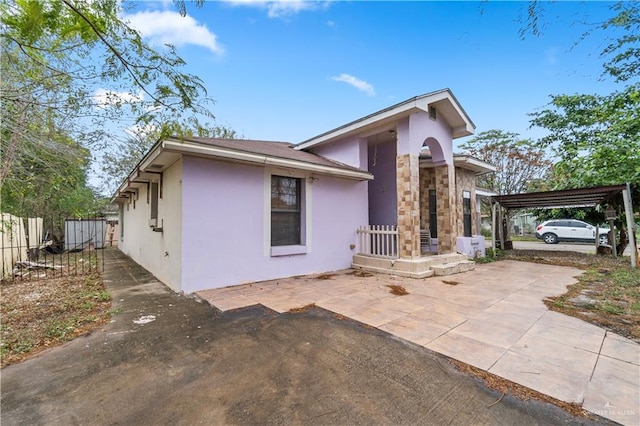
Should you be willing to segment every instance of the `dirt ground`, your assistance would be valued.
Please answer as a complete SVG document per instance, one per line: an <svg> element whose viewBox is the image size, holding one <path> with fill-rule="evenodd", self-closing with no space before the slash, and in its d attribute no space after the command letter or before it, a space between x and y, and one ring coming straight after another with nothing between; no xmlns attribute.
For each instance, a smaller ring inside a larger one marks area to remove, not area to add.
<svg viewBox="0 0 640 426"><path fill-rule="evenodd" d="M95 273L84 275L75 275L53 278L4 280L0 282L0 294L2 302L0 306L1 323L0 328L0 353L2 366L17 362L38 352L70 340L107 322L110 316L111 297L104 289L101 275Z"/></svg>
<svg viewBox="0 0 640 426"><path fill-rule="evenodd" d="M570 251L513 250L505 253L503 258L508 259L575 267L585 270L584 274L578 278L578 283L568 287L568 292L560 296L545 298L545 303L550 310L573 316L616 333L640 343L640 270L630 268L629 259L625 258L588 254Z"/></svg>

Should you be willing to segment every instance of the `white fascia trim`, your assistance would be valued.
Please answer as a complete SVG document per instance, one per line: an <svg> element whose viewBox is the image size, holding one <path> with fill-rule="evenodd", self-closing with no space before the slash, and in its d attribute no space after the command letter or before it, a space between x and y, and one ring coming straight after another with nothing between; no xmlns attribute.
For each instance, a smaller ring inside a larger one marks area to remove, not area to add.
<svg viewBox="0 0 640 426"><path fill-rule="evenodd" d="M495 172L497 170L496 166L475 158L467 156L459 157L461 156L455 157L454 155L454 165L464 168L467 166L470 170L474 171L478 174L482 174L491 172Z"/></svg>
<svg viewBox="0 0 640 426"><path fill-rule="evenodd" d="M341 137L375 123L389 119L395 116L404 114L412 110L418 110L426 111L424 99L415 99L417 100L401 105L396 108L371 116L368 118L361 121L357 121L352 124L345 127L339 128L334 131L329 132L295 146L294 149L301 150ZM419 107L422 103L423 107Z"/></svg>
<svg viewBox="0 0 640 426"><path fill-rule="evenodd" d="M475 130L475 126L449 89L443 89L443 90L420 96L397 106L371 115L347 125L322 134L296 145L294 149L301 150L327 142L345 136L362 128L377 122L383 122L418 110L428 112L428 105L443 100L448 100L466 125L454 128L454 139L473 134Z"/></svg>
<svg viewBox="0 0 640 426"><path fill-rule="evenodd" d="M129 183L135 179L140 170L143 170L155 161L156 158L161 154L161 148L158 144L154 149L145 156L141 161L127 177L120 186L119 186L111 200L113 202L118 198L121 193L129 186Z"/></svg>
<svg viewBox="0 0 640 426"><path fill-rule="evenodd" d="M485 189L476 187L475 192L476 192L476 196L489 197L495 196L499 195L495 192Z"/></svg>
<svg viewBox="0 0 640 426"><path fill-rule="evenodd" d="M322 174L357 180L373 180L373 175L367 172L347 170L293 160L239 151L209 146L205 146L193 144L186 142L176 142L168 140L162 142L162 148L168 152L185 153L248 163L270 166L296 169L315 172Z"/></svg>

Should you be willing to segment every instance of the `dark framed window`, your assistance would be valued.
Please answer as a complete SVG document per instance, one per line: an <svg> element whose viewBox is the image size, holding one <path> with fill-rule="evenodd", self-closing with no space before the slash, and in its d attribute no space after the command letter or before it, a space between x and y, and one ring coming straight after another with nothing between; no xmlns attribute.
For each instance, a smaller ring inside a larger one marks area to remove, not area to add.
<svg viewBox="0 0 640 426"><path fill-rule="evenodd" d="M120 203L122 204L119 204L119 208L120 212L119 217L119 224L120 238L122 239L124 235L124 209L124 204Z"/></svg>
<svg viewBox="0 0 640 426"><path fill-rule="evenodd" d="M150 187L150 194L151 214L150 219L158 219L158 207L159 187L158 182L151 182Z"/></svg>
<svg viewBox="0 0 640 426"><path fill-rule="evenodd" d="M471 195L469 191L463 191L463 231L465 237L471 237L472 233L471 228L472 228L471 209Z"/></svg>
<svg viewBox="0 0 640 426"><path fill-rule="evenodd" d="M437 199L435 190L429 190L429 226L430 230L431 238L437 238Z"/></svg>
<svg viewBox="0 0 640 426"><path fill-rule="evenodd" d="M301 245L301 178L296 178L271 175L271 246Z"/></svg>

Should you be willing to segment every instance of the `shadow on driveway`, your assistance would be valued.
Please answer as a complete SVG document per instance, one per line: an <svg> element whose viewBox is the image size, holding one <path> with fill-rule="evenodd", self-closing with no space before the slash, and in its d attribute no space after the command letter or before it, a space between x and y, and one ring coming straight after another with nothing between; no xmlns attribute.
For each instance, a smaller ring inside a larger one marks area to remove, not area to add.
<svg viewBox="0 0 640 426"><path fill-rule="evenodd" d="M423 348L392 337L384 332L333 316L330 312L315 307L300 313L277 314L258 305L222 315L207 304L174 293L119 251L110 248L105 254L105 281L119 312L105 328L2 370L1 421L3 426L17 424L389 424L523 424L591 423L587 420L572 417L557 407L536 401L523 402L507 396L498 403L499 395L451 367L445 358Z"/></svg>

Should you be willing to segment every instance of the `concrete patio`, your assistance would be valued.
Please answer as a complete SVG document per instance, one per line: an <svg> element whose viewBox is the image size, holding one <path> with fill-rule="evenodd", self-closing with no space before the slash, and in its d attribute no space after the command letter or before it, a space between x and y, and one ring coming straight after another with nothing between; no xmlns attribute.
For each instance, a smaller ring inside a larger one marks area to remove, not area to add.
<svg viewBox="0 0 640 426"><path fill-rule="evenodd" d="M311 304L353 319L566 402L582 404L584 409L625 425L640 425L640 344L575 318L549 311L541 300L546 297L562 294L582 271L572 268L512 261L502 261L497 263L478 265L475 271L444 277L433 277L420 280L383 275L363 276L348 270L330 274L298 277L204 291L197 294L222 311L260 304L280 313ZM409 295L399 296L391 294L388 285L402 285Z"/></svg>

